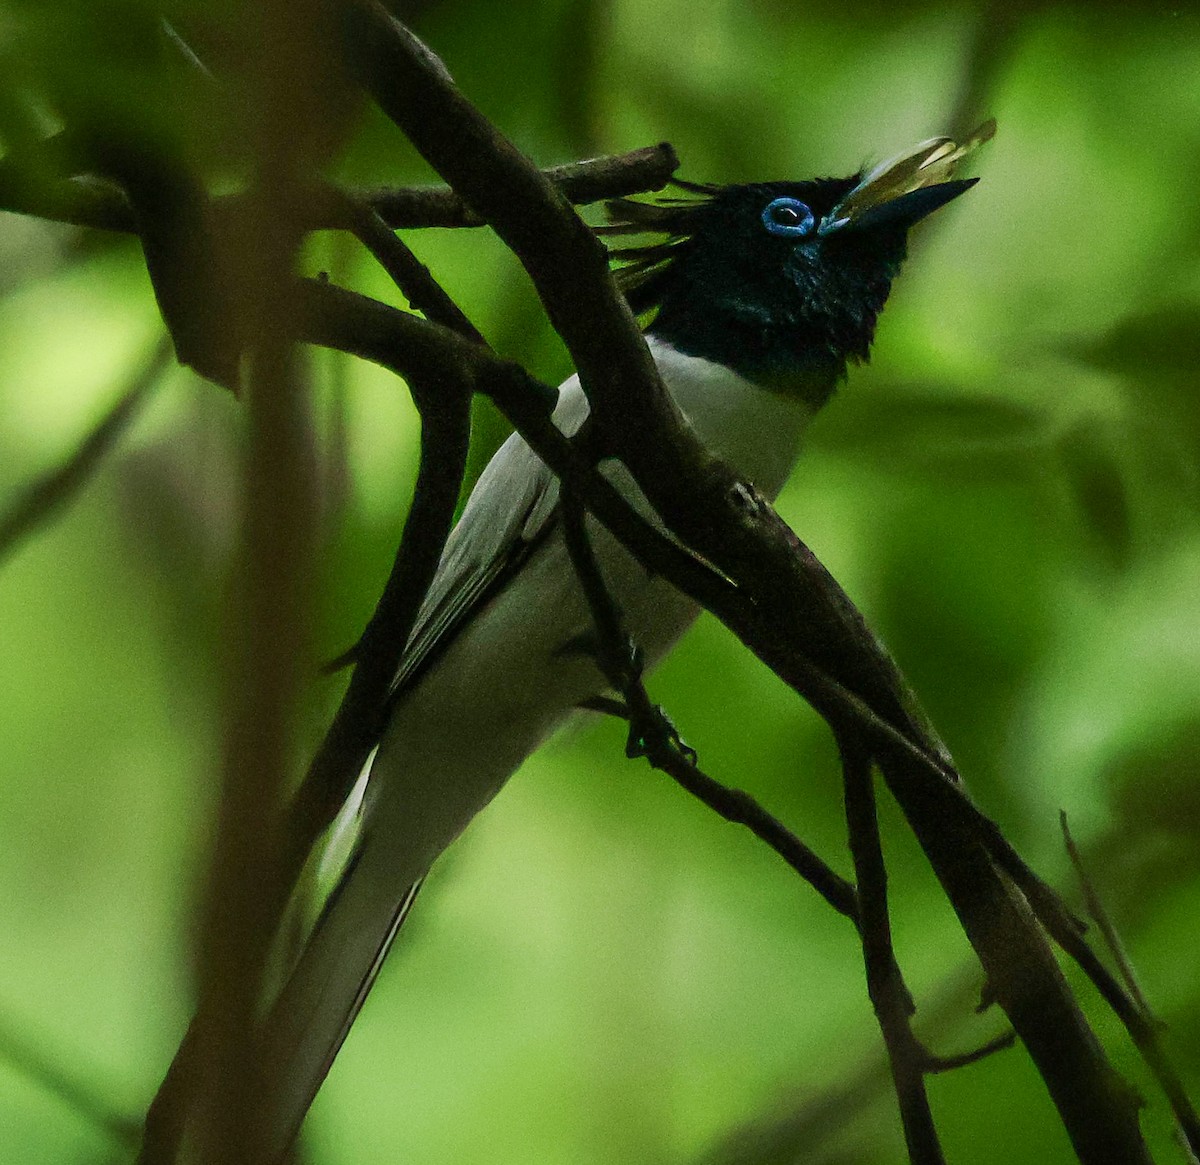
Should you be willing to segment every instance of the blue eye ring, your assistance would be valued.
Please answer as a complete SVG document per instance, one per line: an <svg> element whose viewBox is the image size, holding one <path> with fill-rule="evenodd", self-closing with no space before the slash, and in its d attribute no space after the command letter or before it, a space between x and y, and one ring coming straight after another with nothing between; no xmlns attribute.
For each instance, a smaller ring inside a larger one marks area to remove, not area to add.
<svg viewBox="0 0 1200 1165"><path fill-rule="evenodd" d="M769 233L782 237L802 237L811 233L816 223L815 216L807 204L795 198L781 197L773 200L764 208L761 218L764 226Z"/></svg>

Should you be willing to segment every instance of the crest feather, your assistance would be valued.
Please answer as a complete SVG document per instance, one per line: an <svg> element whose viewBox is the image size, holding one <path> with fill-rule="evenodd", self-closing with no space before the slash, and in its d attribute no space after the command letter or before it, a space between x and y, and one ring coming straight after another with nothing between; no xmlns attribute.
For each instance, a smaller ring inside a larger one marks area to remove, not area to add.
<svg viewBox="0 0 1200 1165"><path fill-rule="evenodd" d="M688 248L704 212L721 187L673 179L670 184L696 196L691 198L659 198L652 202L640 202L629 199L615 199L605 203L610 222L594 229L603 236L667 235L666 239L643 245L635 245L610 248L610 257L624 263L615 273L617 284L635 313L641 314L653 308L659 300L659 285L674 260Z"/></svg>

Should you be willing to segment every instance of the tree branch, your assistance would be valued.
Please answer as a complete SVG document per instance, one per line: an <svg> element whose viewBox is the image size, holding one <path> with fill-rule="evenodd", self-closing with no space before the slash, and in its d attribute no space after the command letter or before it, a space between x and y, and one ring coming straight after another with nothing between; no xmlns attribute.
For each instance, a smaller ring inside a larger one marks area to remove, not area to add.
<svg viewBox="0 0 1200 1165"><path fill-rule="evenodd" d="M76 226L135 234L139 226L127 196L118 186L89 174L90 167L76 156L64 134L40 142L35 150L13 151L0 160L0 209ZM663 188L678 168L678 158L669 142L621 153L544 169L544 176L571 202L580 206ZM372 207L391 228L474 228L485 223L454 190L446 187L373 187L348 189L349 196ZM304 219L308 230L343 229L348 225L332 206L314 205ZM215 218L226 220L240 214L247 196L235 193L213 200Z"/></svg>
<svg viewBox="0 0 1200 1165"><path fill-rule="evenodd" d="M1060 823L1067 852L1082 889L1088 913L1097 924L1120 974L1120 981L1110 976L1091 948L1087 948L1085 971L1124 1024L1167 1098L1180 1133L1194 1159L1200 1159L1200 1119L1175 1068L1162 1045L1160 1034L1161 1026L1140 986L1137 976L1118 933L1084 866L1082 856L1070 832L1066 812L1060 812Z"/></svg>
<svg viewBox="0 0 1200 1165"><path fill-rule="evenodd" d="M627 718L630 728L628 755L645 757L653 767L670 775L680 786L730 823L743 825L779 855L837 911L858 923L858 903L854 886L834 872L822 859L745 791L725 787L699 769L694 751L684 744L661 708L652 704L641 677L636 647L629 642L591 547L580 502L568 492L562 499L565 542L592 615L597 636L596 655L602 674L624 698L625 703L598 709Z"/></svg>
<svg viewBox="0 0 1200 1165"><path fill-rule="evenodd" d="M665 186L678 168L678 158L669 142L662 143L617 155L600 157L545 169L543 175L573 205L587 205L613 198L660 190ZM352 192L355 197L370 204L385 222L394 229L421 227L480 227L486 221L473 211L452 188L363 188Z"/></svg>
<svg viewBox="0 0 1200 1165"><path fill-rule="evenodd" d="M842 762L846 816L860 902L862 946L869 994L882 1032L899 1106L909 1158L912 1165L943 1165L945 1160L929 1104L924 1077L927 1056L914 1037L908 1020L914 1009L893 951L887 896L887 876L879 834L871 759L860 743L841 736L838 742Z"/></svg>
<svg viewBox="0 0 1200 1165"><path fill-rule="evenodd" d="M85 486L106 455L127 430L141 407L173 362L171 342L165 337L157 342L148 358L135 370L126 387L103 417L62 464L40 476L23 488L4 514L0 514L0 562L13 553L24 539L49 522Z"/></svg>
<svg viewBox="0 0 1200 1165"><path fill-rule="evenodd" d="M487 341L410 249L396 234L377 209L364 200L347 195L332 186L327 193L335 216L344 218L350 230L370 252L405 297L410 307L432 321L450 329L469 340L487 346Z"/></svg>
<svg viewBox="0 0 1200 1165"><path fill-rule="evenodd" d="M265 1086L257 1056L257 1030L274 930L274 905L282 897L280 808L290 782L301 694L311 672L311 587L317 517L312 438L304 373L298 362L286 293L305 228L293 192L312 180L308 138L294 131L297 114L315 110L326 45L323 0L269 0L248 10L242 33L260 54L242 128L250 142L253 170L247 203L230 246L231 296L245 341L246 440L241 483L241 532L227 621L229 647L220 796L206 895L200 915L197 958L198 1006L191 1047L198 1052L191 1070L176 1077L195 1090L189 1111L197 1159L231 1165L261 1165Z"/></svg>
<svg viewBox="0 0 1200 1165"><path fill-rule="evenodd" d="M392 687L425 595L433 580L450 530L466 466L470 434L470 394L452 383L424 383L416 377L409 382L421 419L421 453L413 500L389 577L371 619L351 654L355 665L348 689L296 795L289 816L289 855L286 872L297 874L321 831L334 819L386 725Z"/></svg>

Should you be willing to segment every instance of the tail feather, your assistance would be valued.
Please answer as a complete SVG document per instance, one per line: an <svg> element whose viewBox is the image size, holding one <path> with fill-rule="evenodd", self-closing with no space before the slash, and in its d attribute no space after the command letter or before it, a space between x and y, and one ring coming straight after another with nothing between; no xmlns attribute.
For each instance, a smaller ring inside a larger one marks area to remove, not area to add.
<svg viewBox="0 0 1200 1165"><path fill-rule="evenodd" d="M260 1051L260 1066L266 1094L266 1109L262 1130L265 1162L272 1163L284 1160L309 1108L362 1007L396 935L416 899L421 883L393 888L383 846L372 847L370 836L364 839L325 906L304 949L264 1023Z"/></svg>

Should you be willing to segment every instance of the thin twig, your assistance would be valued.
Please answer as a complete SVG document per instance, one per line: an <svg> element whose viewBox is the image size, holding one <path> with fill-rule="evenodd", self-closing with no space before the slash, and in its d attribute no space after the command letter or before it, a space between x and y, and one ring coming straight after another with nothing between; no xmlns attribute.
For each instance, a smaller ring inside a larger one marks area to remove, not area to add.
<svg viewBox="0 0 1200 1165"><path fill-rule="evenodd" d="M913 1008L893 950L887 896L887 875L880 842L871 758L861 745L841 736L838 743L842 763L846 813L850 848L855 867L860 907L862 945L869 993L884 1040L899 1106L909 1158L913 1165L944 1165L945 1160L930 1108L924 1078L927 1055L914 1036L909 1021Z"/></svg>
<svg viewBox="0 0 1200 1165"><path fill-rule="evenodd" d="M1082 855L1070 831L1066 810L1060 810L1060 823L1064 844L1082 890L1087 913L1097 925L1129 995L1138 1009L1148 1022L1155 1025L1159 1022L1142 990L1138 978L1113 922L1084 866Z"/></svg>
<svg viewBox="0 0 1200 1165"><path fill-rule="evenodd" d="M383 268L406 299L413 310L475 342L487 346L487 341L465 314L375 208L367 202L348 196L332 187L327 191L331 202L345 218L350 229Z"/></svg>
<svg viewBox="0 0 1200 1165"><path fill-rule="evenodd" d="M589 604L597 635L597 661L604 675L624 697L624 706L611 701L593 704L598 709L622 715L630 723L630 754L645 756L652 766L667 773L683 788L730 823L744 825L803 877L834 909L857 923L858 907L855 888L837 874L806 845L746 792L726 787L699 769L695 754L681 740L660 708L652 704L642 681L636 654L625 635L619 614L593 553L579 500L568 492L562 502L565 542L582 589Z"/></svg>
<svg viewBox="0 0 1200 1165"><path fill-rule="evenodd" d="M622 154L601 157L544 169L543 174L574 205L588 205L612 198L655 191L666 185L678 167L678 158L669 142L661 143ZM359 189L350 193L371 205L388 225L396 229L420 227L480 227L486 221L470 209L454 191L446 187L416 188Z"/></svg>
<svg viewBox="0 0 1200 1165"><path fill-rule="evenodd" d="M26 485L0 517L0 562L12 554L24 539L49 523L78 493L88 482L107 454L127 430L141 407L172 364L172 346L169 337L162 337L154 346L150 354L134 372L125 388L99 422L63 462Z"/></svg>
<svg viewBox="0 0 1200 1165"><path fill-rule="evenodd" d="M684 789L730 823L744 825L812 886L834 909L857 924L857 898L853 885L837 874L800 839L745 791L726 786L706 774L684 755L665 750L661 743L647 746L647 759L670 776Z"/></svg>
<svg viewBox="0 0 1200 1165"><path fill-rule="evenodd" d="M843 1156L830 1150L831 1143L845 1144L846 1130L857 1127L855 1121L880 1100L891 1084L886 1055L875 1043L848 1078L815 1092L796 1090L794 1095L773 1101L766 1110L720 1138L714 1146L694 1160L694 1165L756 1165L767 1162L843 1162ZM977 993L978 966L965 964L935 990L921 1010L931 1030L939 1033L970 1011L970 997ZM891 1159L881 1146L873 1144L861 1148L853 1160L870 1161ZM971 1055L1000 1050L995 1039ZM1011 1033L999 1038L1012 1043ZM877 1128L879 1122L871 1121L866 1127ZM926 1071L937 1071L935 1066L926 1066Z"/></svg>
<svg viewBox="0 0 1200 1165"><path fill-rule="evenodd" d="M93 1089L63 1070L62 1057L48 1057L39 1042L19 1032L11 1018L0 1019L0 1058L10 1070L20 1073L65 1104L119 1147L126 1150L136 1147L140 1131L140 1123L122 1115Z"/></svg>
<svg viewBox="0 0 1200 1165"><path fill-rule="evenodd" d="M949 1056L928 1054L923 1066L925 1072L929 1074L939 1074L969 1066L1015 1045L1017 1038L1015 1031L1010 1030L1000 1034L976 1048L967 1052Z"/></svg>
<svg viewBox="0 0 1200 1165"><path fill-rule="evenodd" d="M1085 971L1126 1027L1133 1041L1147 1062L1168 1100L1180 1134L1193 1158L1200 1158L1200 1119L1175 1068L1162 1045L1160 1034L1162 1027L1141 988L1135 971L1117 931L1084 866L1082 856L1070 832L1066 811L1060 811L1060 822L1066 849L1083 891L1087 911L1096 923L1115 962L1124 988L1103 966L1091 948L1068 952L1079 960Z"/></svg>

